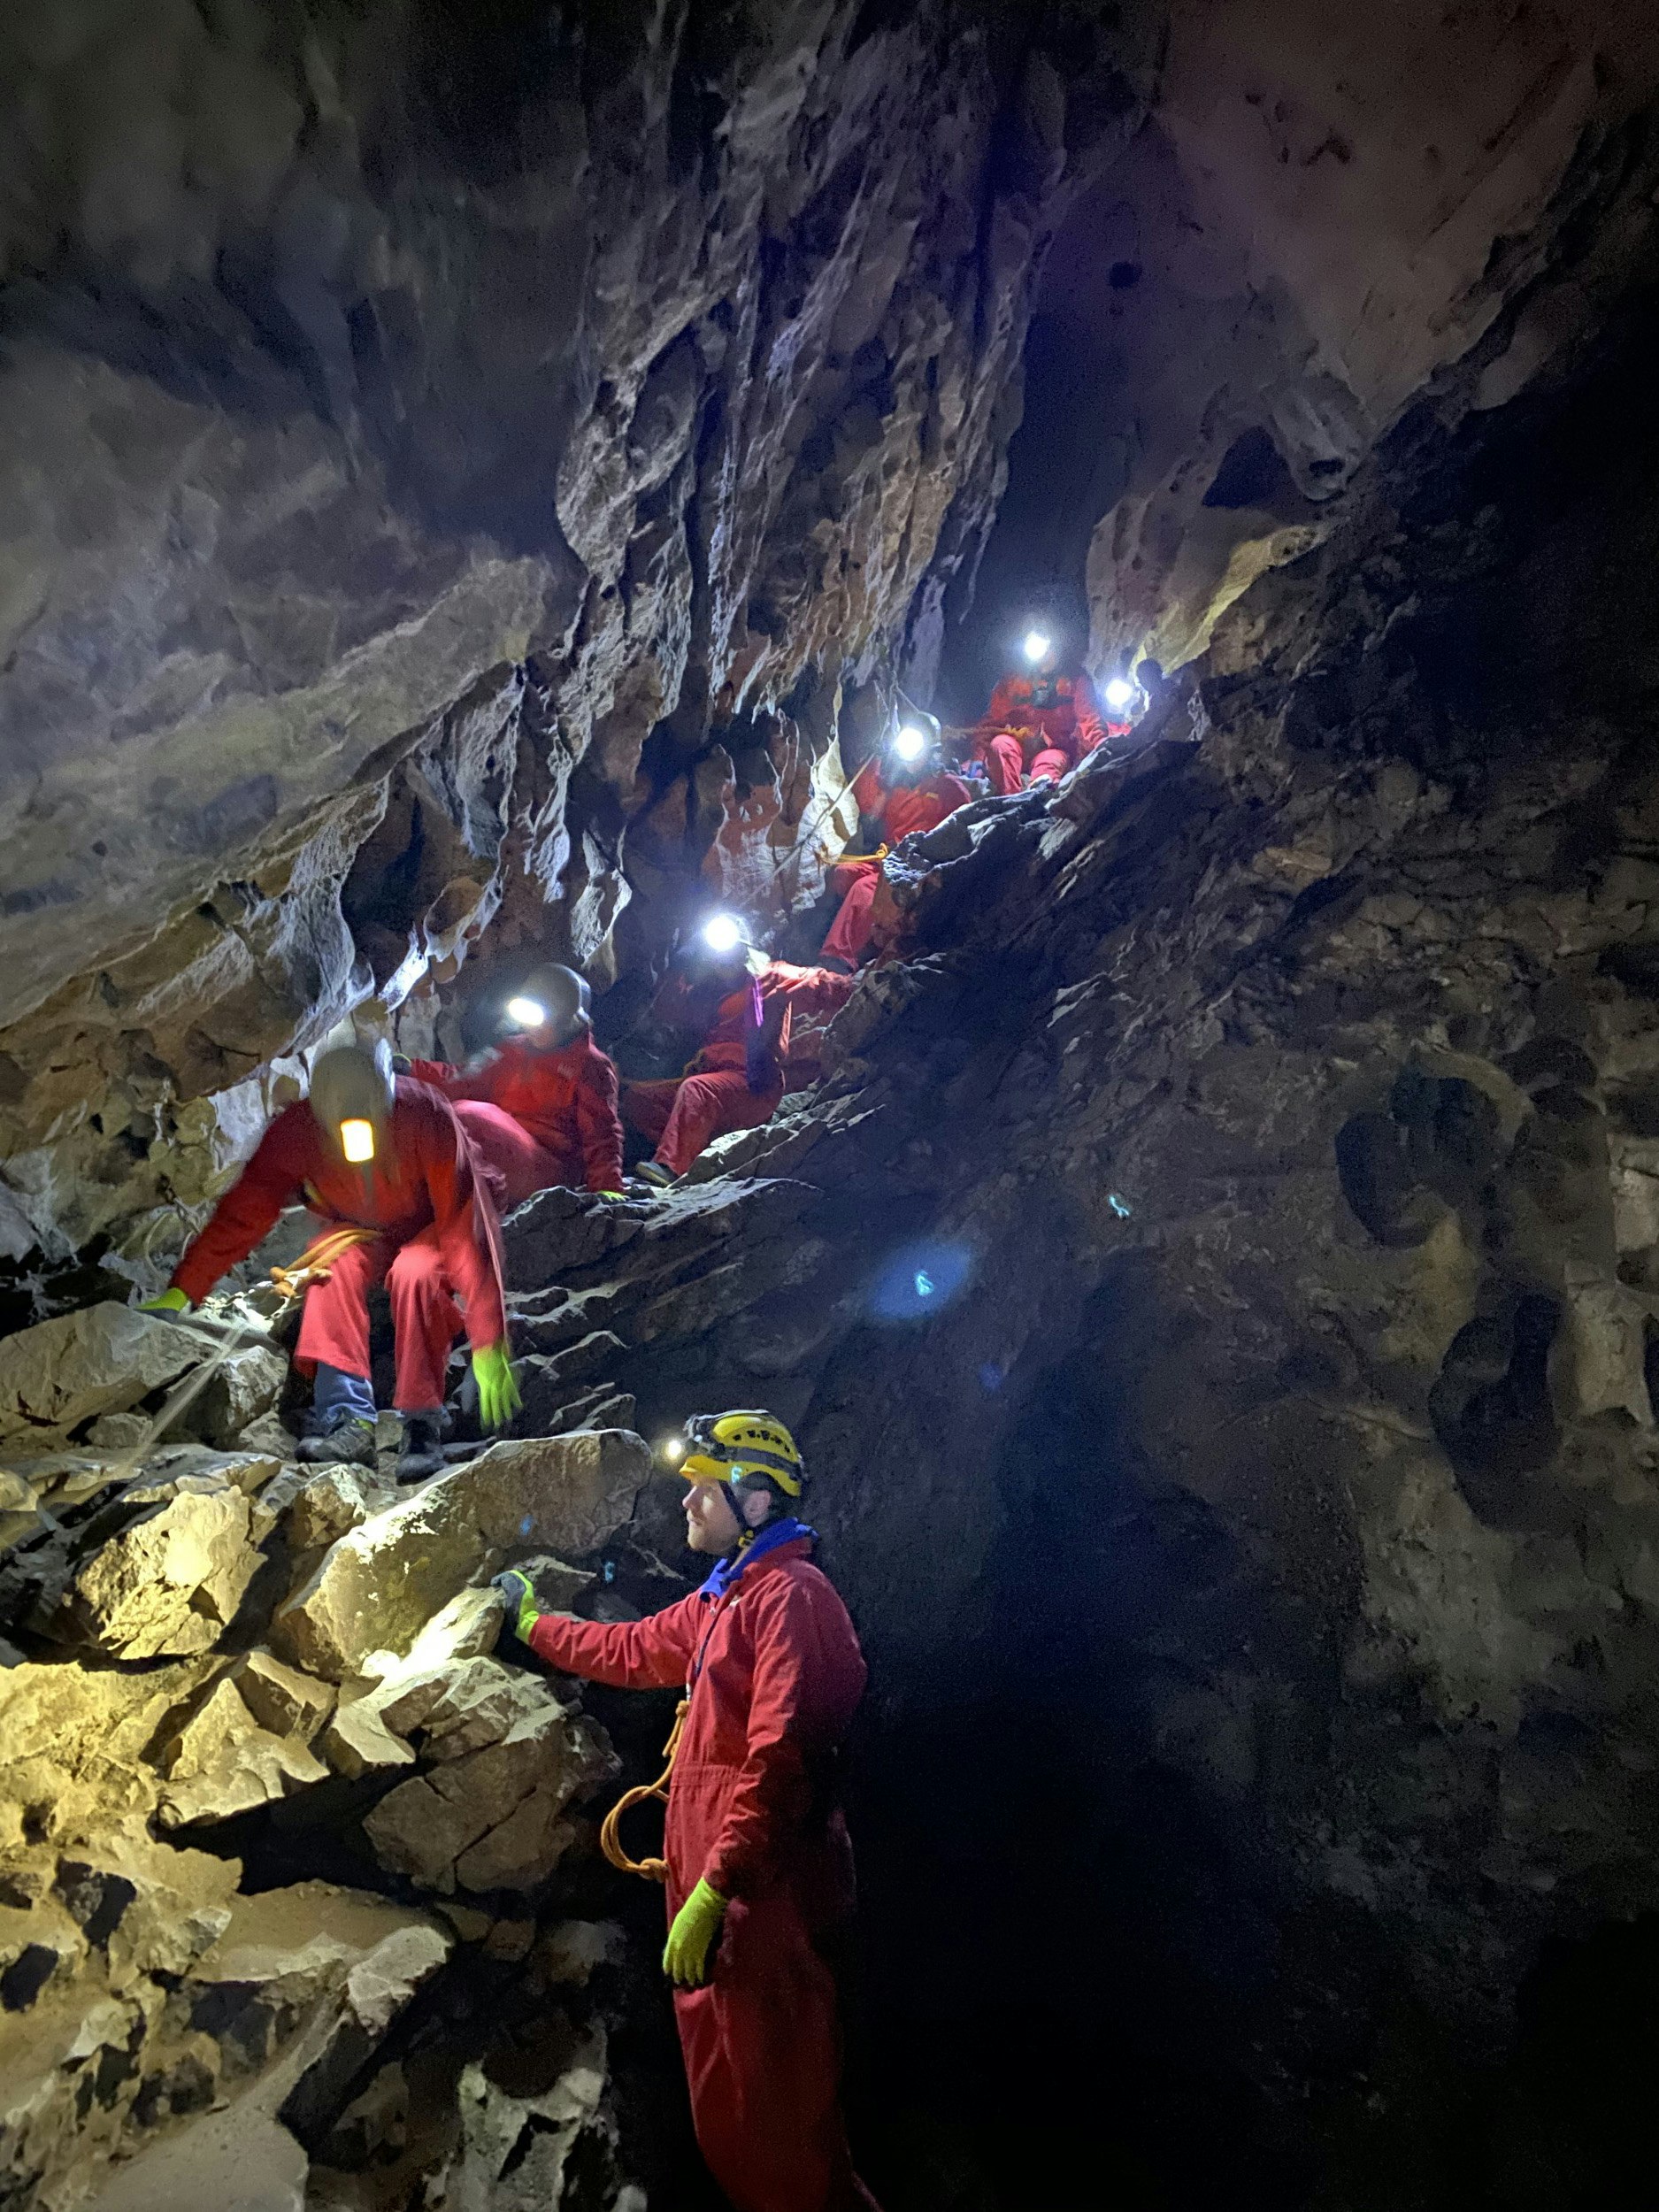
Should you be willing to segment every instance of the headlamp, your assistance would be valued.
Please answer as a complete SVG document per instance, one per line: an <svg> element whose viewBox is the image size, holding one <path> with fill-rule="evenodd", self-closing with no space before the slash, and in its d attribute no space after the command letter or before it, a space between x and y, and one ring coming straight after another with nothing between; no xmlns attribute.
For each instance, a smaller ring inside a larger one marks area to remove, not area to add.
<svg viewBox="0 0 1659 2212"><path fill-rule="evenodd" d="M373 1123L367 1119L352 1118L340 1123L340 1137L343 1156L348 1164L359 1164L371 1163L375 1156L375 1135Z"/></svg>
<svg viewBox="0 0 1659 2212"><path fill-rule="evenodd" d="M718 956L732 953L746 941L746 933L742 924L731 915L722 913L711 917L703 926L702 934L703 941L709 949Z"/></svg>
<svg viewBox="0 0 1659 2212"><path fill-rule="evenodd" d="M1028 661L1033 664L1041 660L1049 651L1052 641L1048 634L1034 628L1027 633L1023 641L1023 650Z"/></svg>
<svg viewBox="0 0 1659 2212"><path fill-rule="evenodd" d="M898 729L892 741L892 751L900 761L908 764L920 760L927 750L929 741L926 733L913 725L905 725Z"/></svg>
<svg viewBox="0 0 1659 2212"><path fill-rule="evenodd" d="M1115 710L1121 711L1130 705L1135 695L1135 686L1123 676L1118 676L1109 680L1104 687L1104 698L1107 705Z"/></svg>
<svg viewBox="0 0 1659 2212"><path fill-rule="evenodd" d="M675 1436L667 1440L661 1447L662 1456L672 1464L679 1462L685 1455L687 1448L686 1441L682 1437Z"/></svg>
<svg viewBox="0 0 1659 2212"><path fill-rule="evenodd" d="M540 1002L527 996L517 995L507 1001L506 1010L509 1018L520 1028L532 1029L543 1026L549 1018L547 1010Z"/></svg>

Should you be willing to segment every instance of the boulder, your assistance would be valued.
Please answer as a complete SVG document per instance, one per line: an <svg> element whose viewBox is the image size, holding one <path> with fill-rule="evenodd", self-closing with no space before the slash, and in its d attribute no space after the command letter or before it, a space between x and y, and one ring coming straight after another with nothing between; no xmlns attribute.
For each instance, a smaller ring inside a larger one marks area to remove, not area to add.
<svg viewBox="0 0 1659 2212"><path fill-rule="evenodd" d="M308 1743L327 1717L335 1702L336 1688L280 1662L265 1650L251 1653L235 1676L236 1687L258 1724L278 1736L296 1736Z"/></svg>
<svg viewBox="0 0 1659 2212"><path fill-rule="evenodd" d="M341 1465L326 1468L303 1482L286 1514L288 1540L295 1551L311 1551L327 1547L370 1517L375 1508L379 1493L373 1475L365 1468Z"/></svg>
<svg viewBox="0 0 1659 2212"><path fill-rule="evenodd" d="M210 1356L212 1347L201 1334L175 1322L106 1302L17 1332L0 1342L0 1438L33 1437L44 1447L63 1440L78 1425L100 1415L128 1409Z"/></svg>
<svg viewBox="0 0 1659 2212"><path fill-rule="evenodd" d="M259 1563L258 1544L270 1525L270 1517L221 1473L181 1478L166 1498L95 1551L73 1577L66 1599L67 1612L78 1630L111 1655L130 1661L196 1655L212 1648L234 1615Z"/></svg>
<svg viewBox="0 0 1659 2212"><path fill-rule="evenodd" d="M335 1772L353 1781L371 1774L388 1774L415 1764L415 1754L410 1745L388 1724L376 1696L370 1695L340 1705L323 1733L320 1747Z"/></svg>
<svg viewBox="0 0 1659 2212"><path fill-rule="evenodd" d="M605 1431L503 1442L354 1529L332 1547L306 1586L276 1615L272 1640L284 1655L312 1672L338 1682L358 1671L372 1653L405 1654L437 1609L466 1586L484 1583L509 1557L545 1546L579 1553L596 1548L629 1515L652 1465L649 1447L630 1431Z"/></svg>
<svg viewBox="0 0 1659 2212"><path fill-rule="evenodd" d="M174 1740L165 1770L169 1782L159 1809L165 1827L209 1824L226 1819L326 1778L328 1771L298 1736L279 1736L259 1725L233 1679L225 1676Z"/></svg>
<svg viewBox="0 0 1659 2212"><path fill-rule="evenodd" d="M546 1697L540 1709L522 1714L496 1743L442 1763L392 1790L364 1820L364 1831L382 1864L423 1887L448 1895L458 1886L472 1892L532 1887L552 1871L572 1834L560 1816L573 1796L614 1776L618 1764L598 1732Z"/></svg>
<svg viewBox="0 0 1659 2212"><path fill-rule="evenodd" d="M242 1440L250 1427L274 1410L289 1371L287 1356L273 1345L252 1342L228 1356L180 1419L186 1432L227 1448Z"/></svg>

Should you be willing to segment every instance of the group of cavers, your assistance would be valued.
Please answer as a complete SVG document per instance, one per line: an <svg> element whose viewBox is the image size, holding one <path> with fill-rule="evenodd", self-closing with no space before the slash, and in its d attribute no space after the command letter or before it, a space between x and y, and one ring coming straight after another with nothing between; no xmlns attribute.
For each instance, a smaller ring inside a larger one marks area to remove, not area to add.
<svg viewBox="0 0 1659 2212"><path fill-rule="evenodd" d="M1086 675L1061 671L1045 638L1019 673L1004 680L952 769L939 731L906 727L853 779L861 849L835 871L840 903L815 967L769 959L733 919L696 938L657 996L658 1021L697 1045L681 1076L625 1082L593 1036L588 983L562 965L537 969L509 1006L516 1033L468 1066L396 1058L386 1043L338 1045L318 1055L307 1097L280 1110L150 1311L188 1311L265 1239L286 1208L303 1202L327 1225L290 1278L304 1286L296 1363L313 1378L310 1432L297 1446L303 1462L377 1464L369 1294L383 1285L392 1310L400 1481L423 1480L445 1470L444 1404L450 1350L465 1329L482 1427L500 1429L520 1408L507 1339L500 1214L556 1185L623 1198L626 1124L651 1150L634 1172L647 1185L672 1187L715 1137L769 1120L787 1087L811 1080L810 1029L846 1002L862 962L884 956L882 864L887 850L987 791L1003 795L1061 776L1125 723L1102 718ZM851 1914L851 1860L832 1783L834 1755L864 1687L864 1667L847 1609L812 1559L816 1535L801 1517L807 1471L793 1435L771 1412L743 1409L691 1418L673 1453L691 1548L716 1558L710 1578L685 1601L642 1621L602 1624L542 1610L527 1578L502 1574L510 1627L553 1668L625 1687L685 1686L687 1703L669 1790L665 1857L670 1930L666 1952L699 2146L737 2212L841 2212L874 2203L852 2167L840 2109L837 2006L830 1957Z"/></svg>

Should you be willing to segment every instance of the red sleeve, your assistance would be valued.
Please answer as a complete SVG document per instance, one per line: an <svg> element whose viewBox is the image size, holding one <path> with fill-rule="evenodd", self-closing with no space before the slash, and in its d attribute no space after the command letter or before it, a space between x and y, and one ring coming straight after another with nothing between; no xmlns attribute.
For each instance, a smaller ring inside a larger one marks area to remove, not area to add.
<svg viewBox="0 0 1659 2212"><path fill-rule="evenodd" d="M703 1601L695 1594L641 1621L607 1624L552 1615L544 1616L532 1627L530 1648L550 1667L614 1687L645 1689L684 1685L689 1671L698 1635L708 1609Z"/></svg>
<svg viewBox="0 0 1659 2212"><path fill-rule="evenodd" d="M976 726L975 734L982 738L993 736L1008 727L1013 718L1012 680L1005 677L995 687L985 716Z"/></svg>
<svg viewBox="0 0 1659 2212"><path fill-rule="evenodd" d="M1073 696L1079 757L1092 751L1104 741L1108 733L1099 710L1091 682L1087 676L1079 675L1074 680Z"/></svg>
<svg viewBox="0 0 1659 2212"><path fill-rule="evenodd" d="M283 1110L272 1122L239 1177L220 1199L204 1228L188 1246L171 1278L170 1286L181 1290L194 1305L200 1302L226 1272L246 1258L275 1224L283 1209L301 1197L310 1164L309 1134L313 1126L308 1107L302 1101Z"/></svg>
<svg viewBox="0 0 1659 2212"><path fill-rule="evenodd" d="M799 979L789 982L787 992L789 1003L803 1016L830 1015L840 1010L849 998L858 979L819 967L797 971Z"/></svg>
<svg viewBox="0 0 1659 2212"><path fill-rule="evenodd" d="M447 1092L449 1086L457 1079L461 1071L453 1064L433 1060L412 1059L408 1071L411 1078Z"/></svg>
<svg viewBox="0 0 1659 2212"><path fill-rule="evenodd" d="M475 1350L502 1342L506 1334L503 1272L498 1226L494 1204L481 1178L476 1175L470 1145L453 1112L436 1094L427 1093L431 1116L422 1125L422 1148L427 1186L440 1247L449 1281L465 1303L467 1337Z"/></svg>
<svg viewBox="0 0 1659 2212"><path fill-rule="evenodd" d="M440 1070L435 1083L446 1097L499 1103L497 1092L504 1068L503 1056L493 1048L463 1068L439 1063L415 1063L411 1072L417 1079L434 1081L422 1071L430 1065Z"/></svg>
<svg viewBox="0 0 1659 2212"><path fill-rule="evenodd" d="M850 793L857 806L861 817L878 817L884 806L887 795L880 781L879 756L872 755L857 772L850 787Z"/></svg>
<svg viewBox="0 0 1659 2212"><path fill-rule="evenodd" d="M574 1110L588 1188L591 1193L620 1190L623 1175L623 1133L618 1111L618 1083L616 1067L607 1055L595 1052L575 1088Z"/></svg>
<svg viewBox="0 0 1659 2212"><path fill-rule="evenodd" d="M864 1687L866 1672L849 1617L836 1592L826 1582L775 1575L766 1578L748 1601L756 1654L745 1760L728 1800L728 1809L703 1876L720 1895L730 1899L763 1885L812 1809L824 1757L842 1734Z"/></svg>

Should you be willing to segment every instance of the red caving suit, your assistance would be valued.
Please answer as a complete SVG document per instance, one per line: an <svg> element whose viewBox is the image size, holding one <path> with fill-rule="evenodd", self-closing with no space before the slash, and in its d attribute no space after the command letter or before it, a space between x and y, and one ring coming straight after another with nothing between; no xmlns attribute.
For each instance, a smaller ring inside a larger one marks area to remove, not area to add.
<svg viewBox="0 0 1659 2212"><path fill-rule="evenodd" d="M975 731L979 752L987 763L993 791L1004 795L1019 791L1022 775L1056 782L1109 734L1087 675L1059 672L1049 674L1014 674L998 683L987 713ZM1012 733L1019 729L1028 733L1022 740Z"/></svg>
<svg viewBox="0 0 1659 2212"><path fill-rule="evenodd" d="M915 784L897 783L888 790L880 783L879 758L864 763L850 787L862 819L875 821L884 841L895 845L908 835L930 831L975 796L972 787L962 778L944 772ZM833 874L833 887L844 895L823 944L823 951L856 967L871 941L874 926L873 910L881 879L880 863L867 861L839 864Z"/></svg>
<svg viewBox="0 0 1659 2212"><path fill-rule="evenodd" d="M494 1203L465 1133L448 1102L420 1082L397 1079L389 1130L376 1161L365 1167L349 1166L334 1153L305 1101L291 1104L276 1115L246 1166L175 1268L171 1285L198 1303L227 1271L244 1259L270 1231L285 1207L302 1198L325 1223L354 1224L382 1232L374 1240L352 1247L306 1294L296 1358L306 1369L320 1361L362 1378L371 1374L367 1293L384 1279L390 1295L396 1332L396 1408L403 1412L430 1411L442 1405L449 1351L462 1321L454 1301L463 1300L467 1336L476 1349L500 1342L506 1336L499 1235Z"/></svg>
<svg viewBox="0 0 1659 2212"><path fill-rule="evenodd" d="M515 1207L539 1190L557 1185L615 1193L621 1188L623 1134L618 1110L618 1084L615 1065L585 1029L566 1045L543 1050L519 1038L507 1041L476 1067L463 1071L440 1062L416 1061L411 1068L414 1078L437 1087L450 1100L481 1158L500 1179L504 1204Z"/></svg>
<svg viewBox="0 0 1659 2212"><path fill-rule="evenodd" d="M757 1557L718 1600L698 1592L641 1622L606 1624L545 1615L532 1630L531 1647L552 1667L615 1686L649 1688L689 1683L689 1710L674 1767L666 1814L667 1913L671 1923L700 1877L730 1901L703 1987L673 1993L698 2142L713 2176L740 2212L872 2212L872 2200L852 2169L839 2101L841 2053L834 1979L818 1946L850 1922L853 1902L851 1846L833 1790L833 1755L865 1686L865 1668L847 1609L802 1537Z"/></svg>
<svg viewBox="0 0 1659 2212"><path fill-rule="evenodd" d="M787 1087L803 1088L818 1074L810 1034L801 1033L796 1017L831 1016L845 1003L854 987L855 978L771 960L763 972L723 1000L703 1044L682 1077L626 1084L621 1105L627 1122L656 1145L656 1158L677 1174L683 1174L715 1136L761 1125L772 1117ZM764 1039L765 1080L760 1088L752 1087L748 1070L759 1062L756 1046ZM775 1046L769 1040L775 1023Z"/></svg>

